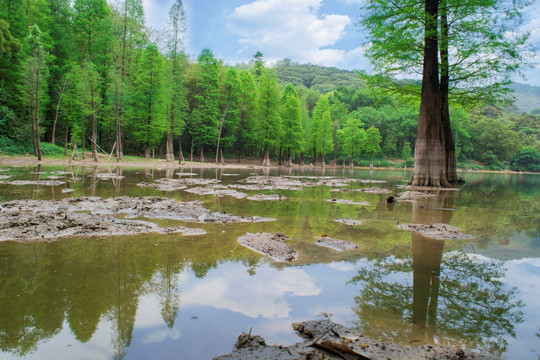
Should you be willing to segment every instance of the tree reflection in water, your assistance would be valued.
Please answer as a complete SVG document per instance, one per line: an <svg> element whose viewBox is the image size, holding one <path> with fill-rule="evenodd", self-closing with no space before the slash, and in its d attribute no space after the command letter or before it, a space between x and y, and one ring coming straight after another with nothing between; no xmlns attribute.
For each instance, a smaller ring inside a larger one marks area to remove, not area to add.
<svg viewBox="0 0 540 360"><path fill-rule="evenodd" d="M459 252L443 253L444 241L427 237L417 233L412 233L412 258L398 259L391 257L372 261L369 265L361 269L351 282L361 286L361 295L356 297L353 309L358 316L356 326L369 336L397 342L407 342L411 344L438 343L487 351L500 355L506 350L509 336L515 337L514 325L523 321L522 302L517 299L517 289L507 287L501 280L506 272L501 262ZM450 223L454 204L455 192L445 191L431 196L417 199L413 205L412 223Z"/></svg>

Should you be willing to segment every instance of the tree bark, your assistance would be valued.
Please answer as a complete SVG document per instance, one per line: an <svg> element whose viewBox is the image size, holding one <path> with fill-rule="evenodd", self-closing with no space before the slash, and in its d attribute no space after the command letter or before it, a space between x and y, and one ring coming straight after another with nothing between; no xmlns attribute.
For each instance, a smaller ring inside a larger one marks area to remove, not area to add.
<svg viewBox="0 0 540 360"><path fill-rule="evenodd" d="M61 105L61 101L68 81L68 78L66 77L63 84L59 97L56 109L54 122L53 123L52 135L51 140L51 144L55 144L55 136L56 126L59 115L59 109Z"/></svg>
<svg viewBox="0 0 540 360"><path fill-rule="evenodd" d="M174 154L173 137L173 133L172 128L167 135L166 150L166 161L174 161Z"/></svg>
<svg viewBox="0 0 540 360"><path fill-rule="evenodd" d="M204 162L205 161L204 156L204 147L202 144L200 147L199 161L202 162Z"/></svg>
<svg viewBox="0 0 540 360"><path fill-rule="evenodd" d="M38 51L38 63L37 67L36 86L36 98L35 103L36 101L35 112L35 122L36 140L35 145L36 143L36 149L38 161L41 161L42 159L40 140L39 123L39 90L40 76L42 57L42 52L40 48Z"/></svg>
<svg viewBox="0 0 540 360"><path fill-rule="evenodd" d="M446 147L441 114L441 100L439 82L438 57L438 34L437 30L438 0L425 0L425 26L424 55L421 99L415 155L415 167L409 183L415 186L449 187L446 172Z"/></svg>
<svg viewBox="0 0 540 360"><path fill-rule="evenodd" d="M91 86L91 96L92 118L92 155L95 162L98 162L97 145L97 123L95 113L94 92L94 88L92 84Z"/></svg>
<svg viewBox="0 0 540 360"><path fill-rule="evenodd" d="M263 155L262 162L262 166L269 167L271 166L271 161L270 161L268 145L265 145Z"/></svg>
<svg viewBox="0 0 540 360"><path fill-rule="evenodd" d="M116 158L117 162L119 162L121 158L121 136L120 113L119 95L118 82L118 74L116 74L115 83L115 117L116 151Z"/></svg>
<svg viewBox="0 0 540 360"><path fill-rule="evenodd" d="M291 156L290 149L286 149L284 153L282 164L284 166L288 167L292 167L292 158Z"/></svg>
<svg viewBox="0 0 540 360"><path fill-rule="evenodd" d="M181 165L184 161L184 157L182 151L181 141L181 137L178 138L179 155L179 164Z"/></svg>
<svg viewBox="0 0 540 360"><path fill-rule="evenodd" d="M448 35L447 2L445 1L441 3L440 19L441 29L441 40L440 59L441 63L440 76L441 112L442 122L446 148L446 155L445 159L447 179L449 183L456 183L458 180L456 169L457 166L456 161L455 147L451 129L449 109L449 70L448 47Z"/></svg>

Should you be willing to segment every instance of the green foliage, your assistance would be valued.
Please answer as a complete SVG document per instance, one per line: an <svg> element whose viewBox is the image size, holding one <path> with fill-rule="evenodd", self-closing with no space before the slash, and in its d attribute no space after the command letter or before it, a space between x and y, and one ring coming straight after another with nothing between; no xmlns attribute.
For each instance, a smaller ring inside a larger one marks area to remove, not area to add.
<svg viewBox="0 0 540 360"><path fill-rule="evenodd" d="M475 0L471 1L448 0L438 4L438 35L441 49L453 49L448 65L440 58L439 72L443 73L449 69L451 95L458 101L478 103L481 99L489 101L506 96L508 92L506 87L512 75L525 65L525 58L521 55L528 50L527 46L528 34L519 34L508 30L517 26L521 19L521 11L528 3L524 1L507 2L503 0ZM419 94L419 87L404 86L387 76L413 72L422 73L424 41L424 3L412 0L387 1L370 0L363 9L365 15L361 23L370 33L371 41L367 54L378 71L383 73L375 83L398 92ZM444 17L447 21L447 34L442 31Z"/></svg>
<svg viewBox="0 0 540 360"><path fill-rule="evenodd" d="M233 147L238 124L238 117L240 109L240 104L241 84L239 80L237 71L233 68L227 68L220 85L220 100L219 104L220 112L220 127L222 131L220 140L224 148L229 149Z"/></svg>
<svg viewBox="0 0 540 360"><path fill-rule="evenodd" d="M255 141L254 136L257 117L257 90L254 79L251 73L242 69L238 74L240 83L238 124L236 134L237 146L239 154L243 155L246 149L255 145Z"/></svg>
<svg viewBox="0 0 540 360"><path fill-rule="evenodd" d="M524 146L521 151L512 161L512 167L514 170L527 171L540 172L540 151L530 146Z"/></svg>
<svg viewBox="0 0 540 360"><path fill-rule="evenodd" d="M371 125L366 132L366 139L363 145L362 150L373 158L373 156L381 151L380 144L382 140L379 131L379 129Z"/></svg>
<svg viewBox="0 0 540 360"><path fill-rule="evenodd" d="M3 20L0 20L0 53L1 61L4 62L10 61L13 56L18 53L21 49L21 43L17 38L13 37L9 29L10 26L9 23Z"/></svg>
<svg viewBox="0 0 540 360"><path fill-rule="evenodd" d="M315 154L318 156L324 156L333 150L332 126L332 122L330 110L329 100L327 95L322 95L319 99L313 111L312 124L312 142Z"/></svg>
<svg viewBox="0 0 540 360"><path fill-rule="evenodd" d="M195 143L200 146L209 145L214 145L217 139L217 135L219 120L219 74L218 63L213 54L209 49L203 49L198 59L198 75L195 81L195 87L193 90L192 98L191 113L189 118L188 129Z"/></svg>
<svg viewBox="0 0 540 360"><path fill-rule="evenodd" d="M302 125L302 120L300 108L300 103L297 92L291 84L290 84L285 87L283 93L281 103L282 133L281 140L282 138L281 144L282 148L286 149L291 153L298 153L303 150L304 132Z"/></svg>
<svg viewBox="0 0 540 360"><path fill-rule="evenodd" d="M303 86L309 89L315 90L320 93L325 94L332 91L338 87L344 86L356 89L363 88L364 81L359 77L357 72L344 70L333 67L326 67L309 64L300 64L293 62L289 59L285 59L277 62L273 68L278 75L280 85L284 86L289 83L296 87Z"/></svg>
<svg viewBox="0 0 540 360"><path fill-rule="evenodd" d="M521 150L521 142L519 136L506 125L499 121L482 116L478 116L471 119L471 140L474 145L475 153L480 161L492 164L496 162L509 161L513 159Z"/></svg>
<svg viewBox="0 0 540 360"><path fill-rule="evenodd" d="M280 100L279 88L277 84L276 78L271 75L268 71L264 71L259 79L258 90L258 97L257 101L258 105L258 119L255 131L256 131L256 138L258 143L265 148L269 146L273 146L277 145L281 130Z"/></svg>
<svg viewBox="0 0 540 360"><path fill-rule="evenodd" d="M366 132L363 128L363 123L358 119L354 117L350 117L346 122L344 127L338 131L339 138L342 144L342 149L344 154L350 156L351 160L355 158L355 153L360 151L362 148L362 146L366 139Z"/></svg>
<svg viewBox="0 0 540 360"><path fill-rule="evenodd" d="M22 155L29 154L33 153L33 144L30 142L26 142L22 143L12 139L6 136L0 136L0 154L11 155ZM60 156L64 156L64 148L59 146L48 143L42 143L41 145L42 155L54 156L55 155Z"/></svg>
<svg viewBox="0 0 540 360"><path fill-rule="evenodd" d="M151 147L156 146L163 137L166 129L166 119L163 106L164 94L163 58L154 44L147 46L140 60L139 69L136 80L136 88L133 100L134 116L132 120L131 129L133 135L136 141L145 148L146 156L150 155L149 151Z"/></svg>

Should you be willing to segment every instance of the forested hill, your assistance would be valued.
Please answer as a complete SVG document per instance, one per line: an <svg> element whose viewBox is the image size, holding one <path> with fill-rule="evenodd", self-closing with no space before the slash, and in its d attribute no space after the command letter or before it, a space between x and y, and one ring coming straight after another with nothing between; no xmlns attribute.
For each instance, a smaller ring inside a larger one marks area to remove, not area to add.
<svg viewBox="0 0 540 360"><path fill-rule="evenodd" d="M514 91L513 96L514 94L515 99L515 106L521 114L523 112L532 113L535 109L540 112L540 87L517 83L513 83L508 87Z"/></svg>
<svg viewBox="0 0 540 360"><path fill-rule="evenodd" d="M333 67L327 67L310 64L301 64L293 62L289 59L285 59L278 62L272 67L276 72L280 85L284 86L289 83L295 86L304 86L309 89L312 89L324 94L329 92L341 86L345 86L358 90L364 87L364 83L357 71L352 71L340 69Z"/></svg>
<svg viewBox="0 0 540 360"><path fill-rule="evenodd" d="M295 86L304 86L309 89L312 89L324 94L329 92L341 86L345 86L359 90L364 87L364 82L360 77L358 71L352 71L310 64L301 64L294 62L289 59L285 59L277 62L273 67L277 75L279 82L282 87L289 83ZM513 83L508 87L513 91L513 95L515 99L515 106L518 114L524 113L530 113L536 109L540 109L540 87L527 85L518 83Z"/></svg>

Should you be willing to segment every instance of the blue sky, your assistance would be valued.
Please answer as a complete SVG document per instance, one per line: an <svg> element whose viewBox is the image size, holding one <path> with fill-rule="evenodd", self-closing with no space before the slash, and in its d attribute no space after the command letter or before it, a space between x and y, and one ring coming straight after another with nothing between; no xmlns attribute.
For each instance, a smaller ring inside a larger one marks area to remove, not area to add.
<svg viewBox="0 0 540 360"><path fill-rule="evenodd" d="M268 62L288 58L301 63L309 63L346 69L370 70L369 61L363 56L364 50L365 36L361 28L357 25L363 0L184 0L188 21L188 29L186 51L190 56L197 56L203 48L210 48L217 58L229 64L248 62L257 51L261 51ZM166 23L170 6L174 0L143 0L147 24L152 28L161 29ZM522 30L531 31L531 41L540 49L540 1L534 1L525 13L525 23ZM526 73L526 79L516 79L519 82L540 86L540 65ZM531 62L540 62L539 58L535 52L531 57Z"/></svg>

